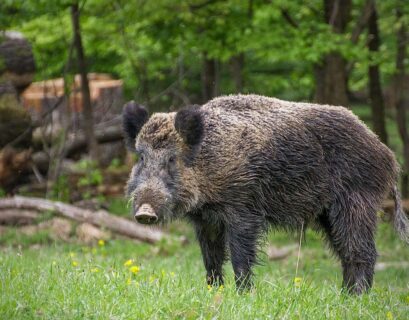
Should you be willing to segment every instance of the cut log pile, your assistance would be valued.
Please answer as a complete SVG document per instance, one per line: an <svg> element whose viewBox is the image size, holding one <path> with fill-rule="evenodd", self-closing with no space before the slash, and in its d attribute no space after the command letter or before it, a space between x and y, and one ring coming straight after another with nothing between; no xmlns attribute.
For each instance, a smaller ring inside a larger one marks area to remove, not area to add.
<svg viewBox="0 0 409 320"><path fill-rule="evenodd" d="M109 74L89 73L87 76L89 83L92 104L95 124L110 120L119 114L123 103L122 80L118 80L112 79ZM34 118L44 112L58 100L64 96L66 85L63 78L58 78L32 83L22 94L22 101L25 108L31 111ZM84 123L81 115L83 108L83 99L80 87L81 87L80 75L76 75L73 82L70 87L69 99L62 101L61 106L54 113L55 126L61 125L61 122L68 121L75 119L76 124L83 128Z"/></svg>
<svg viewBox="0 0 409 320"><path fill-rule="evenodd" d="M107 210L100 210L94 211L56 201L52 201L38 198L16 196L14 197L0 199L0 224L20 224L26 222L31 222L40 216L40 214L46 212L52 212L62 217L82 223L80 230L77 230L77 235L83 234L85 237L94 234L98 237L102 238L106 236L97 230L101 228L115 234L150 243L155 243L168 236L168 235L157 229L138 224L128 219L112 215Z"/></svg>

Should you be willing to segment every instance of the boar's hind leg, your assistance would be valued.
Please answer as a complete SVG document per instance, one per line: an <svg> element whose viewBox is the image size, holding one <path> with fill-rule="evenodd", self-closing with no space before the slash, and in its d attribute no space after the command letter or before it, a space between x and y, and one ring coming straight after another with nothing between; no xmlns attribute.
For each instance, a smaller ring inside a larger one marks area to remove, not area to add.
<svg viewBox="0 0 409 320"><path fill-rule="evenodd" d="M333 204L331 209L320 217L320 221L321 225L327 234L331 246L340 258L343 270L343 287L347 289L349 293L356 294L360 294L369 290L372 286L374 270L377 254L375 246L374 235L376 224L376 209L368 202L363 201L363 197L353 196L349 196L347 201L344 200Z"/></svg>
<svg viewBox="0 0 409 320"><path fill-rule="evenodd" d="M225 242L225 235L224 226L220 224L213 225L203 220L196 220L194 223L196 235L199 242L207 275L207 281L208 285L219 285L223 284L223 272L222 270L226 255Z"/></svg>

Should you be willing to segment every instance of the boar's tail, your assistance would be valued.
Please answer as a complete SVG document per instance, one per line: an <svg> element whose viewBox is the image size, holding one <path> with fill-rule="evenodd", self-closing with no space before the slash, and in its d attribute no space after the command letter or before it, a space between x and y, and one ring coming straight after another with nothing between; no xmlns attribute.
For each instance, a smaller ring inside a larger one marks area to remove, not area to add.
<svg viewBox="0 0 409 320"><path fill-rule="evenodd" d="M395 185L392 190L392 194L395 204L395 206L393 216L393 221L395 229L403 240L409 244L409 220L402 208L401 198L400 193L396 185Z"/></svg>

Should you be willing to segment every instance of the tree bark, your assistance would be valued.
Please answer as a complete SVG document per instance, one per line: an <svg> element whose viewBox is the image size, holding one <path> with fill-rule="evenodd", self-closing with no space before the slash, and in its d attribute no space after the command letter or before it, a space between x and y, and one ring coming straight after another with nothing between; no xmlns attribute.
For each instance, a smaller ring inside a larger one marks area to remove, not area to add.
<svg viewBox="0 0 409 320"><path fill-rule="evenodd" d="M217 71L216 60L209 58L206 52L203 55L202 78L202 96L203 102L207 102L217 95L217 77L216 73Z"/></svg>
<svg viewBox="0 0 409 320"><path fill-rule="evenodd" d="M366 28L368 26L368 22L374 8L374 0L366 0L361 12L360 16L356 22L355 26L352 31L351 34L351 43L355 45L356 44L358 43L359 38L362 33ZM353 67L354 63L354 61L349 61L347 65L347 78L349 78L349 76Z"/></svg>
<svg viewBox="0 0 409 320"><path fill-rule="evenodd" d="M230 63L229 61L231 74L234 84L236 93L242 93L244 86L244 73L243 73L245 62L245 52L240 52L230 58ZM247 27L250 28L252 27L251 24L253 18L254 8L254 0L248 0L247 17Z"/></svg>
<svg viewBox="0 0 409 320"><path fill-rule="evenodd" d="M394 82L396 101L396 118L400 135L403 145L403 156L404 160L402 174L402 182L401 191L404 198L409 198L409 141L408 124L406 110L404 91L403 85L405 77L405 66L404 62L406 55L406 44L408 40L407 30L403 21L402 22L404 1L399 1L396 13L397 19L400 23L400 27L397 33L397 45L396 66Z"/></svg>
<svg viewBox="0 0 409 320"><path fill-rule="evenodd" d="M314 96L314 100L319 103L348 106L346 60L337 52L330 52L321 59L321 62L314 66L314 71L316 86ZM332 27L333 32L338 33L343 33L350 18L351 4L351 0L324 0L325 21Z"/></svg>
<svg viewBox="0 0 409 320"><path fill-rule="evenodd" d="M379 68L379 64L370 62L368 70L369 86L369 95L371 107L374 132L378 135L381 141L387 145L387 135L385 119L385 111L383 95L381 85ZM380 39L378 27L378 19L375 1L371 1L373 6L368 22L368 45L370 53L379 53Z"/></svg>
<svg viewBox="0 0 409 320"><path fill-rule="evenodd" d="M314 97L314 101L318 103L325 104L345 106L349 104L347 92L346 60L337 52L332 52L324 57L320 64L315 65L314 71L316 86Z"/></svg>
<svg viewBox="0 0 409 320"><path fill-rule="evenodd" d="M100 227L106 228L116 233L132 238L151 243L155 243L166 236L163 232L138 224L127 219L116 216L114 216L103 210L96 211L92 211L80 208L60 202L47 200L39 198L35 198L16 196L16 197L0 199L0 215L2 210L17 209L41 211L52 211L60 215L77 221L90 223Z"/></svg>
<svg viewBox="0 0 409 320"><path fill-rule="evenodd" d="M84 124L84 130L86 133L88 146L90 154L92 160L99 164L99 158L98 145L95 137L94 130L93 112L92 107L90 93L89 84L87 76L87 69L85 56L82 41L80 26L80 11L78 6L78 2L71 5L71 14L73 31L74 43L75 48L77 53L77 60L80 76L81 74L81 87L83 108Z"/></svg>
<svg viewBox="0 0 409 320"><path fill-rule="evenodd" d="M234 56L230 59L230 67L233 80L235 85L235 89L236 93L242 93L244 85L243 70L244 65L244 61L245 57L243 52L239 54Z"/></svg>

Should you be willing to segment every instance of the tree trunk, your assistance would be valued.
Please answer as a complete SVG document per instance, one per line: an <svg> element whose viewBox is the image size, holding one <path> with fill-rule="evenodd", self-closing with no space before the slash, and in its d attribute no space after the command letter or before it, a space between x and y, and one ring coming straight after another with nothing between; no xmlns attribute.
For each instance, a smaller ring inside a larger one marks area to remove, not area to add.
<svg viewBox="0 0 409 320"><path fill-rule="evenodd" d="M314 71L316 86L314 96L314 100L319 103L323 103L346 106L348 106L346 60L337 52L330 52L321 59L321 62L314 66ZM326 23L332 26L333 33L343 33L350 18L351 4L351 0L324 0L325 18Z"/></svg>
<svg viewBox="0 0 409 320"><path fill-rule="evenodd" d="M92 107L90 93L89 84L87 76L87 69L81 35L80 24L80 13L78 3L71 4L71 13L73 32L73 39L77 54L77 60L80 76L81 74L81 87L83 108L84 124L84 130L88 140L87 142L90 154L92 160L99 164L99 158L98 145L95 137L94 130L93 112Z"/></svg>
<svg viewBox="0 0 409 320"><path fill-rule="evenodd" d="M243 52L239 54L234 56L230 59L230 67L233 80L235 85L235 89L236 93L242 93L244 85L243 73L244 61L245 57Z"/></svg>
<svg viewBox="0 0 409 320"><path fill-rule="evenodd" d="M372 113L373 127L375 132L383 143L387 144L387 136L385 120L385 111L384 102L380 79L379 65L370 62L368 70L369 84L369 95ZM368 21L368 45L370 53L379 53L380 40L378 26L378 18L374 0L373 3L373 9Z"/></svg>
<svg viewBox="0 0 409 320"><path fill-rule="evenodd" d="M316 86L314 97L314 101L318 103L344 106L348 106L347 84L346 69L346 61L341 55L335 52L332 52L324 57L321 64L319 64L314 67Z"/></svg>
<svg viewBox="0 0 409 320"><path fill-rule="evenodd" d="M207 102L215 96L216 96L217 90L216 86L217 82L217 77L216 73L217 71L216 60L214 59L209 59L206 52L205 51L203 58L202 81L202 96L203 102Z"/></svg>
<svg viewBox="0 0 409 320"><path fill-rule="evenodd" d="M404 22L402 21L403 17L403 9L404 1L400 1L396 12L397 20L400 21L400 27L397 33L397 51L396 60L395 83L394 82L396 101L396 116L399 132L403 145L403 155L404 161L402 173L402 185L401 187L402 195L405 199L409 197L409 135L408 130L404 91L403 89L403 85L405 77L405 67L404 62L406 55L406 43L408 40L407 31Z"/></svg>
<svg viewBox="0 0 409 320"><path fill-rule="evenodd" d="M245 61L245 52L241 52L231 57L229 62L230 66L231 76L233 80L235 88L235 93L242 93L244 86L244 76L243 72ZM247 27L250 28L252 27L251 24L253 18L254 8L254 0L248 0L247 19Z"/></svg>

